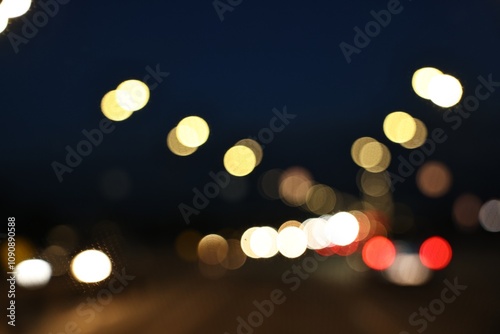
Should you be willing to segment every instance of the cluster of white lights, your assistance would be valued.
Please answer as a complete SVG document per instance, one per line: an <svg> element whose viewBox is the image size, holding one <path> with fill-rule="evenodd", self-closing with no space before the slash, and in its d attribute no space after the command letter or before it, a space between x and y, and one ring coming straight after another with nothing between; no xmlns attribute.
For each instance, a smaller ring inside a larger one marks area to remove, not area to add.
<svg viewBox="0 0 500 334"><path fill-rule="evenodd" d="M96 283L108 278L112 271L112 265L108 256L104 253L94 249L81 252L74 257L71 263L71 271L74 277L79 281L83 283ZM50 263L41 259L30 259L20 262L15 268L16 284L27 289L35 289L43 287L48 284L51 278L54 274Z"/></svg>
<svg viewBox="0 0 500 334"><path fill-rule="evenodd" d="M354 242L358 236L359 230L359 223L355 216L347 212L339 212L333 215L327 215L316 218L308 219L298 226L288 225L278 231L271 227L253 227L246 230L241 238L241 245L242 249L248 257L255 258L269 258L279 253L288 258L296 258L304 254L308 248L316 250L335 245L340 246L346 246Z"/></svg>

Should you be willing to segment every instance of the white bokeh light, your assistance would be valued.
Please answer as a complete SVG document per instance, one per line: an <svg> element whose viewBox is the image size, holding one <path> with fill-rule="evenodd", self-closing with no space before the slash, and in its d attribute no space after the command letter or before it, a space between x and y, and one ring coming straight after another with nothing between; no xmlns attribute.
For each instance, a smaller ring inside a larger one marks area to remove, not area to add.
<svg viewBox="0 0 500 334"><path fill-rule="evenodd" d="M306 235L307 239L307 248L317 250L327 247L330 243L326 235L325 226L326 220L322 218L312 218L303 222L303 229Z"/></svg>
<svg viewBox="0 0 500 334"><path fill-rule="evenodd" d="M257 227L251 227L244 232L241 238L240 243L241 247L243 251L248 257L256 259L260 257L251 250L250 242L252 234L259 228Z"/></svg>
<svg viewBox="0 0 500 334"><path fill-rule="evenodd" d="M5 16L9 18L15 18L23 15L28 11L31 6L32 2L31 0L3 0L0 4L0 15Z"/></svg>
<svg viewBox="0 0 500 334"><path fill-rule="evenodd" d="M260 227L251 234L250 241L250 247L254 254L262 258L270 258L278 253L277 240L278 232L274 229L270 227Z"/></svg>
<svg viewBox="0 0 500 334"><path fill-rule="evenodd" d="M387 280L397 285L404 286L417 286L425 284L432 276L432 271L423 265L420 260L419 254L413 253L401 253L396 255L396 257L393 263L384 273Z"/></svg>
<svg viewBox="0 0 500 334"><path fill-rule="evenodd" d="M355 216L347 212L339 212L329 218L325 225L325 229L328 240L335 245L344 246L348 245L355 241L358 235L359 231L359 223Z"/></svg>
<svg viewBox="0 0 500 334"><path fill-rule="evenodd" d="M4 31L8 25L9 21L8 17L7 17L0 12L0 33Z"/></svg>
<svg viewBox="0 0 500 334"><path fill-rule="evenodd" d="M416 71L413 75L412 80L412 87L416 94L421 97L425 99L430 99L429 92L429 84L434 76L444 74L439 70L432 67L424 67L426 68L421 68Z"/></svg>
<svg viewBox="0 0 500 334"><path fill-rule="evenodd" d="M428 91L430 99L433 103L443 108L447 108L451 107L455 105L459 102L461 98L463 93L463 89L458 79L450 75L443 74L434 76L429 82Z"/></svg>
<svg viewBox="0 0 500 334"><path fill-rule="evenodd" d="M147 85L141 81L137 80L128 80L123 82L117 87L116 92L116 101L120 107L130 112L134 112L139 110L146 106L149 100L150 96L150 91Z"/></svg>
<svg viewBox="0 0 500 334"><path fill-rule="evenodd" d="M74 258L71 264L71 270L74 277L78 280L85 283L94 283L99 282L107 278L111 274L112 266L110 259L106 254L93 248L92 250L87 250L80 253Z"/></svg>
<svg viewBox="0 0 500 334"><path fill-rule="evenodd" d="M277 246L280 253L286 257L291 258L296 258L302 255L306 251L308 242L307 243L307 238L303 230L294 226L290 226L285 228L278 233L277 240Z"/></svg>
<svg viewBox="0 0 500 334"><path fill-rule="evenodd" d="M493 232L500 232L500 200L491 200L483 204L479 212L479 220L481 225L486 231Z"/></svg>
<svg viewBox="0 0 500 334"><path fill-rule="evenodd" d="M16 283L20 286L31 289L39 288L45 286L49 281L52 275L52 269L49 263L43 260L37 259L31 259L20 262L16 267Z"/></svg>

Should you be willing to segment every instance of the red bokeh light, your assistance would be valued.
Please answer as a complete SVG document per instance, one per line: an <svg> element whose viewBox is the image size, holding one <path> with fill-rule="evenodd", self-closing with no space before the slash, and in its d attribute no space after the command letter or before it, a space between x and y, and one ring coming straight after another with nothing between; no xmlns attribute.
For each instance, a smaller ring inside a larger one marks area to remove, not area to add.
<svg viewBox="0 0 500 334"><path fill-rule="evenodd" d="M452 256L452 249L449 243L444 239L440 237L435 236L427 239L421 245L419 254L422 264L430 269L437 270L443 269L448 265L451 260Z"/></svg>
<svg viewBox="0 0 500 334"><path fill-rule="evenodd" d="M375 270L384 270L390 267L394 261L396 256L396 250L394 244L388 239L384 237L380 236L376 236L367 241L364 246L362 252L362 256L363 260L368 267Z"/></svg>
<svg viewBox="0 0 500 334"><path fill-rule="evenodd" d="M352 254L357 251L359 242L354 242L350 244L345 246L333 245L329 247L335 254L342 256L347 256Z"/></svg>

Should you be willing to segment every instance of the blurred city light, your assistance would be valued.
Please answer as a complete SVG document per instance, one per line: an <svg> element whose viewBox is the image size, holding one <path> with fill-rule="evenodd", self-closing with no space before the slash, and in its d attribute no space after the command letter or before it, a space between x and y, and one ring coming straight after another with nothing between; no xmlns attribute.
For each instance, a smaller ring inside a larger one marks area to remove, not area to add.
<svg viewBox="0 0 500 334"><path fill-rule="evenodd" d="M198 256L201 262L203 262L209 265L216 265L220 264L224 261L227 256L229 247L227 241L222 236L215 234L211 234L202 238L199 242L197 250Z"/></svg>
<svg viewBox="0 0 500 334"><path fill-rule="evenodd" d="M21 262L17 265L15 269L16 275L16 284L22 287L30 289L35 289L40 288L44 286L49 282L52 275L52 271L51 267L49 263L43 260L37 259L31 259L29 260L25 260Z"/></svg>
<svg viewBox="0 0 500 334"><path fill-rule="evenodd" d="M15 18L24 15L30 9L32 2L31 0L3 0L0 4L0 16L4 16L8 18Z"/></svg>
<svg viewBox="0 0 500 334"><path fill-rule="evenodd" d="M256 141L252 139L243 139L239 141L234 145L237 146L239 145L244 146L250 148L253 152L256 158L255 167L259 165L261 163L263 156L263 150L260 144Z"/></svg>
<svg viewBox="0 0 500 334"><path fill-rule="evenodd" d="M500 200L491 200L483 204L479 212L479 220L481 225L486 231L493 232L500 232Z"/></svg>
<svg viewBox="0 0 500 334"><path fill-rule="evenodd" d="M416 94L421 97L429 100L431 99L429 89L429 84L434 76L444 74L439 70L432 67L424 67L426 68L421 68L414 72L412 79L412 87Z"/></svg>
<svg viewBox="0 0 500 334"><path fill-rule="evenodd" d="M262 258L268 258L272 257L278 253L278 247L277 242L278 232L274 228L268 227L260 227L253 232L250 237L250 247L253 253Z"/></svg>
<svg viewBox="0 0 500 334"><path fill-rule="evenodd" d="M362 250L362 254L363 260L368 267L375 270L384 270L390 267L393 263L395 259L396 255L396 250L394 244L388 239L382 236L375 236L366 242Z"/></svg>
<svg viewBox="0 0 500 334"><path fill-rule="evenodd" d="M417 173L416 178L417 185L420 191L426 196L435 198L440 197L447 193L451 186L452 182L452 178L451 173L447 166L442 163L434 161L429 161L422 165L419 169Z"/></svg>
<svg viewBox="0 0 500 334"><path fill-rule="evenodd" d="M421 263L419 255L414 253L398 253L393 263L384 273L387 280L397 285L404 286L418 286L427 283L431 278L433 273Z"/></svg>
<svg viewBox="0 0 500 334"><path fill-rule="evenodd" d="M168 133L166 141L167 145L167 146L172 153L178 156L187 156L192 154L197 151L197 147L189 147L182 144L178 139L176 131L177 127L175 127Z"/></svg>
<svg viewBox="0 0 500 334"><path fill-rule="evenodd" d="M359 225L358 221L355 216L347 212L338 212L328 219L325 226L325 231L327 235L328 240L335 245L344 246L348 245L355 241L358 235L359 229Z"/></svg>
<svg viewBox="0 0 500 334"><path fill-rule="evenodd" d="M448 108L453 106L460 102L463 93L463 89L459 80L454 77L450 75L444 74L433 76L429 83L428 87L428 91L430 99L433 103L443 108Z"/></svg>
<svg viewBox="0 0 500 334"><path fill-rule="evenodd" d="M427 137L428 133L427 128L424 123L420 120L416 118L414 118L414 120L416 124L416 130L414 136L409 140L400 144L407 149L414 149L419 147L423 145L427 139Z"/></svg>
<svg viewBox="0 0 500 334"><path fill-rule="evenodd" d="M196 116L190 116L186 117L179 122L177 126L176 131L177 138L180 143L185 146L194 148L203 145L208 139L210 132L209 126L205 120L200 117Z"/></svg>
<svg viewBox="0 0 500 334"><path fill-rule="evenodd" d="M251 173L254 169L256 165L256 157L252 149L251 149L246 146L238 145L232 147L225 153L223 161L226 171L231 175L240 177L245 176Z"/></svg>
<svg viewBox="0 0 500 334"><path fill-rule="evenodd" d="M80 253L74 257L71 263L71 271L74 277L81 282L86 283L94 283L99 282L107 278L111 274L112 266L110 259L106 254L98 250L90 249Z"/></svg>
<svg viewBox="0 0 500 334"><path fill-rule="evenodd" d="M413 139L417 130L417 125L414 118L406 112L398 111L393 112L386 116L383 123L383 130L388 139L395 143L404 143L409 141Z"/></svg>
<svg viewBox="0 0 500 334"><path fill-rule="evenodd" d="M303 230L295 226L288 226L279 232L277 238L277 247L280 253L284 256L290 258L296 258L302 255L306 251L307 247L307 238Z"/></svg>
<svg viewBox="0 0 500 334"><path fill-rule="evenodd" d="M245 231L241 237L240 244L242 250L248 257L256 259L260 258L261 257L256 254L255 254L250 245L251 238L252 234L260 227L251 227Z"/></svg>
<svg viewBox="0 0 500 334"><path fill-rule="evenodd" d="M144 83L138 80L128 80L121 83L116 89L116 97L118 105L127 111L133 112L137 111L141 109L148 103L150 96L150 92L148 86Z"/></svg>
<svg viewBox="0 0 500 334"><path fill-rule="evenodd" d="M444 238L438 237L430 237L423 242L420 248L419 254L422 264L430 269L436 270L440 270L444 268L448 265L451 260L452 256L452 249L450 245Z"/></svg>
<svg viewBox="0 0 500 334"><path fill-rule="evenodd" d="M127 110L120 106L117 101L117 90L112 90L104 95L101 101L101 110L105 117L113 121L122 121L127 119L134 113Z"/></svg>

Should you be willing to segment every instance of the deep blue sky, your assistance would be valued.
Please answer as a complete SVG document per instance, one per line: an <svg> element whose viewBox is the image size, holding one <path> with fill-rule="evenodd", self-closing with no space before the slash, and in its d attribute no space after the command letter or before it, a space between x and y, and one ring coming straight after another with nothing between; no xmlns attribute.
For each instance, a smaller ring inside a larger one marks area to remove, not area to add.
<svg viewBox="0 0 500 334"><path fill-rule="evenodd" d="M357 196L355 177L358 170L350 158L350 146L357 137L372 136L388 145L394 158L409 151L389 142L382 132L383 118L391 111L404 110L423 120L429 128L444 127L450 139L438 148L430 159L444 161L453 172L455 181L452 191L444 198L431 201L420 194L414 185L414 177L396 190L394 199L412 206L417 215L432 220L448 220L452 200L463 191L475 192L485 200L497 195L500 184L498 173L500 134L498 130L500 90L493 95L455 132L442 119L442 110L415 95L410 85L412 73L421 66L434 66L459 78L464 86L464 96L474 94L478 76L491 74L500 81L500 4L495 1L401 1L403 9L348 65L338 45L342 42L353 43L355 25L363 28L372 18L369 11L387 9L387 1L297 1L275 2L245 0L220 21L211 1L72 1L59 7L59 12L16 52L9 41L9 32L22 36L24 21L15 19L0 37L2 153L2 205L7 215L24 215L28 224L42 233L51 225L72 222L88 225L105 218L152 227L162 224L177 229L184 227L177 205L191 200L193 187L202 187L209 179L208 172L221 170L223 153L238 140L254 134L269 124L273 108L286 108L298 117L265 149L264 161L247 180L249 192L245 200L234 205L217 197L192 225L209 231L218 227L243 225L266 217L269 212L289 218L304 215L299 210L285 208L280 202L268 202L257 195L256 184L259 176L268 169L301 165L309 169L317 180ZM128 120L115 124L116 128L71 174L64 174L64 183L59 183L51 167L53 161L64 162L66 145L73 147L84 138L81 131L96 128L102 118L99 106L102 96L125 79L145 77L147 65L153 68L157 65L170 76L153 91L148 106ZM212 130L209 140L195 155L184 158L176 157L166 149L165 137L181 118L193 114L205 117ZM109 170L121 170L129 175L131 194L120 201L105 199L100 190L101 177ZM35 4L25 17L30 22L41 7ZM239 214L246 217L239 222L233 218ZM395 158L389 170L398 169Z"/></svg>

